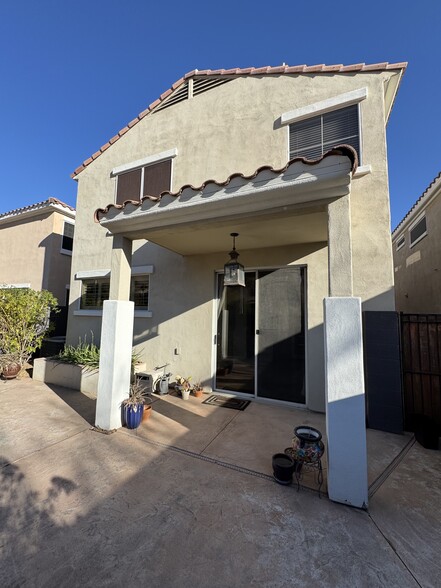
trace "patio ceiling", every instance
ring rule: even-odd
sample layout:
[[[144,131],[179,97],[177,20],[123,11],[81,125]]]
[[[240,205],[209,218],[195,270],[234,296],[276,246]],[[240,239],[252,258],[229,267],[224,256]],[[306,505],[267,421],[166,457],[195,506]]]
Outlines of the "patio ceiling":
[[[222,183],[210,181],[197,188],[185,186],[176,194],[165,192],[159,198],[147,197],[140,202],[127,201],[122,205],[111,205],[95,212],[96,220],[113,235],[123,235],[130,239],[145,239],[183,255],[188,255],[223,251],[231,245],[230,232],[240,232],[240,245],[242,250],[302,243],[327,241],[327,203],[348,194],[356,160],[352,149],[343,147],[327,153],[320,160],[309,162],[302,159],[294,159],[279,171],[269,167],[260,168],[251,176],[245,177],[241,174],[234,174]]]

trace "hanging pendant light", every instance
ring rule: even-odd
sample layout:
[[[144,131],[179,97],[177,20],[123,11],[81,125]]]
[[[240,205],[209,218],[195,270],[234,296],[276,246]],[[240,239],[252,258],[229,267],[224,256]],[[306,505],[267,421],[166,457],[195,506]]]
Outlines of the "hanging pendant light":
[[[231,259],[224,265],[224,286],[245,286],[245,277],[244,266],[239,263],[237,259],[238,259],[239,255],[235,247],[235,238],[240,234],[236,233],[230,233],[231,237],[233,237],[233,248],[229,254]]]

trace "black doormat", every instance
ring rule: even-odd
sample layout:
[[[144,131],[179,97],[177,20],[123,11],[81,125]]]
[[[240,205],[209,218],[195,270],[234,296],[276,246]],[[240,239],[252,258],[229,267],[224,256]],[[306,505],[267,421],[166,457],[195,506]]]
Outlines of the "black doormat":
[[[207,404],[222,407],[234,409],[243,411],[250,403],[250,401],[237,398],[223,397],[215,395],[211,395],[208,399],[203,401],[204,404]]]

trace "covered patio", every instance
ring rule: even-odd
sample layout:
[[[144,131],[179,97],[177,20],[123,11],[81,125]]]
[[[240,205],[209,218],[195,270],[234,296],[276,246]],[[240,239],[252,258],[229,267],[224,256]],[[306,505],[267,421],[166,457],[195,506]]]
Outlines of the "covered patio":
[[[230,231],[241,232],[241,247],[255,253],[254,267],[268,267],[264,260],[266,250],[277,251],[284,247],[312,246],[312,252],[308,268],[307,302],[297,303],[302,312],[308,311],[306,344],[306,408],[326,410],[326,429],[328,448],[328,492],[333,500],[360,507],[368,507],[361,313],[361,299],[353,297],[353,282],[350,193],[352,177],[357,167],[357,155],[350,146],[339,146],[312,162],[297,157],[281,169],[264,166],[251,175],[233,174],[224,182],[209,180],[199,187],[185,186],[175,193],[165,192],[159,197],[145,197],[140,202],[126,201],[123,205],[111,204],[95,213],[96,219],[113,239],[109,300],[104,301],[96,425],[103,429],[112,429],[121,426],[120,404],[128,394],[130,375],[130,357],[133,334],[134,307],[130,299],[130,279],[132,267],[133,241],[143,239],[185,257],[201,254],[217,254],[225,250],[225,237]],[[215,388],[215,374],[212,363],[210,378],[206,378],[213,351],[209,347],[189,356],[188,366],[197,361],[205,362],[205,381],[211,380],[211,388]],[[293,308],[292,302],[280,303],[276,285],[268,309],[279,309],[278,321],[282,323],[289,310]],[[194,327],[192,323],[184,325],[181,313],[175,319],[175,331],[183,332]],[[259,325],[251,332],[256,350],[258,345]],[[301,264],[301,256],[295,256],[283,265]],[[198,272],[186,277],[189,283],[198,279]],[[280,450],[289,445],[292,428],[289,435]],[[351,450],[347,449],[347,438],[351,439]],[[209,271],[216,272],[214,264]],[[303,296],[299,289],[298,300]]]
[[[326,423],[326,415],[302,409],[270,405],[258,402],[251,402],[244,411],[208,405],[202,402],[211,396],[207,393],[201,398],[190,397],[186,402],[174,392],[167,395],[152,394],[152,415],[137,429],[124,431],[151,444],[183,453],[272,481],[272,455],[282,452],[291,445],[294,428],[301,425],[310,425],[322,433],[326,451],[322,457],[323,483],[320,488],[317,470],[305,467],[299,478],[300,489],[312,490],[326,495],[328,474]],[[413,433],[398,435],[372,429],[366,429],[367,445],[369,497],[377,490],[405,455],[414,442]],[[295,489],[297,481],[294,475],[293,484]]]

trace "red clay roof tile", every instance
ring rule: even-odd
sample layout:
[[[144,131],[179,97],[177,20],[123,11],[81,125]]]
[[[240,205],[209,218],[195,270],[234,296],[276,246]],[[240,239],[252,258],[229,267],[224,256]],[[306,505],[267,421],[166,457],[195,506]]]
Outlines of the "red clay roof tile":
[[[310,66],[304,65],[291,66],[287,65],[277,66],[273,67],[269,66],[257,68],[243,68],[219,69],[213,70],[207,69],[198,71],[197,69],[190,71],[177,81],[145,110],[140,114],[106,144],[106,149],[116,141],[138,122],[152,111],[186,80],[200,76],[234,76],[257,75],[276,75],[282,73],[288,74],[309,73],[336,73],[367,72],[387,70],[394,70],[405,69],[407,66],[407,62],[390,63],[385,62],[367,65],[361,63],[344,66],[340,64],[336,65],[331,65],[319,64]],[[71,177],[74,178],[94,159],[90,158],[74,171]],[[106,150],[101,147],[101,151]]]
[[[225,181],[221,182],[211,179],[207,180],[197,187],[189,184],[184,185],[177,192],[165,191],[158,196],[144,196],[140,201],[128,200],[121,204],[110,203],[104,208],[100,208],[95,211],[94,216],[95,222],[100,223],[100,215],[106,214],[111,208],[120,209],[124,209],[127,204],[132,204],[136,206],[140,206],[144,200],[150,200],[156,202],[161,200],[163,196],[168,195],[175,197],[180,196],[184,190],[190,189],[196,192],[202,191],[208,184],[214,184],[220,187],[228,185],[235,177],[241,177],[247,180],[254,179],[261,171],[268,170],[280,175],[293,163],[300,161],[307,165],[313,166],[319,163],[324,159],[332,155],[345,155],[351,160],[352,166],[352,174],[357,169],[358,163],[357,153],[353,147],[348,145],[338,145],[319,158],[313,160],[309,160],[303,157],[297,157],[290,160],[286,165],[279,169],[276,169],[271,166],[267,165],[259,167],[255,172],[247,176],[239,172],[231,174]]]
[[[0,220],[10,216],[14,217],[18,215],[23,213],[48,207],[51,205],[57,205],[67,209],[75,213],[75,208],[74,208],[58,199],[53,197],[50,197],[44,201],[39,202],[34,204],[19,208],[0,214]]]

